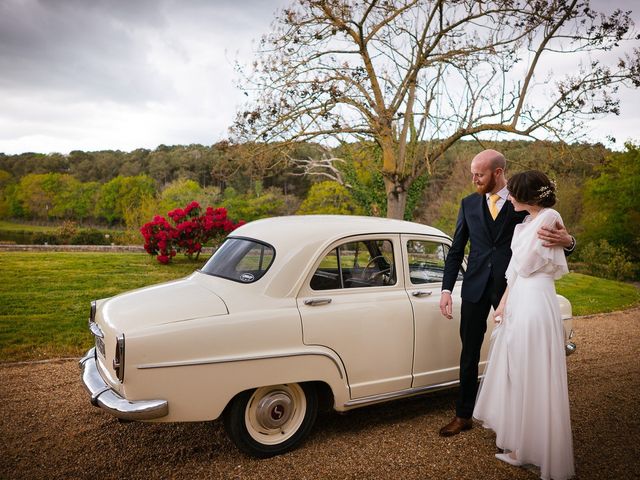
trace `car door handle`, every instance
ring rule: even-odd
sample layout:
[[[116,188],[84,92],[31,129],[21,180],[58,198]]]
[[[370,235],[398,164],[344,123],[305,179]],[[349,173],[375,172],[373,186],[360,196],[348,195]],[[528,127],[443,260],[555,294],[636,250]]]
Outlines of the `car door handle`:
[[[316,298],[314,299],[308,299],[304,300],[304,305],[315,306],[322,305],[331,303],[332,299],[330,298]]]
[[[413,291],[412,294],[415,297],[430,296],[432,293],[432,291],[428,291],[416,290],[418,291]]]

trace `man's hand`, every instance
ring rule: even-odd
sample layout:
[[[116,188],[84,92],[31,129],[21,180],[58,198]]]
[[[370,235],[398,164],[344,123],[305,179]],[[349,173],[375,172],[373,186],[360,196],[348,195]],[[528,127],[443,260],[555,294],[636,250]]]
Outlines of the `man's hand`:
[[[452,297],[450,292],[444,292],[444,290],[441,294],[440,304],[440,308],[442,315],[449,319],[452,319]]]
[[[573,244],[573,239],[564,226],[558,222],[552,227],[541,227],[538,231],[538,237],[542,240],[545,247],[550,247],[561,246],[564,248],[570,248]]]

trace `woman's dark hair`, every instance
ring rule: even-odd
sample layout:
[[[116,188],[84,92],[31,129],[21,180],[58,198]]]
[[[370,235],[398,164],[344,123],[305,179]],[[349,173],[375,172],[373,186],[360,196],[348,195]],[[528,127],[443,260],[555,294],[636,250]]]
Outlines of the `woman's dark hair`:
[[[544,208],[553,206],[556,202],[555,184],[542,172],[535,170],[530,170],[515,174],[509,178],[507,185],[510,195],[519,202],[524,204],[540,206]]]

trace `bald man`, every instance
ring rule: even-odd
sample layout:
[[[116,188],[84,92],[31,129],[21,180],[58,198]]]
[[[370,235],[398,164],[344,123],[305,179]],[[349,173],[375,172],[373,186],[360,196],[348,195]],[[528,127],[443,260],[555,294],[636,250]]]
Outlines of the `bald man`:
[[[460,383],[459,394],[456,404],[456,417],[439,431],[441,436],[451,436],[472,428],[472,415],[478,388],[478,365],[489,312],[492,306],[496,309],[506,288],[505,273],[511,257],[511,242],[515,226],[523,221],[528,212],[515,212],[511,203],[507,199],[508,193],[505,175],[506,159],[502,154],[494,150],[484,150],[473,158],[471,165],[472,180],[478,192],[464,198],[461,203],[452,245],[446,258],[440,303],[441,312],[447,319],[452,319],[452,291],[462,264],[466,245],[470,241],[470,250],[461,290],[461,309],[460,334],[462,345],[460,361]],[[562,246],[568,253],[575,248],[575,240],[560,224],[554,229],[539,230],[538,234],[547,246]]]

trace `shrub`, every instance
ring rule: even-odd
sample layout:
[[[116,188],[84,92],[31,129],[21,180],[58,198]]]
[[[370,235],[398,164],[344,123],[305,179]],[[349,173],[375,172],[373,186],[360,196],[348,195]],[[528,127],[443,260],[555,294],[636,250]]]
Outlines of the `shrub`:
[[[149,254],[157,257],[158,262],[166,264],[179,252],[185,253],[189,258],[198,257],[204,245],[209,241],[233,230],[242,225],[243,221],[234,223],[227,218],[227,212],[225,208],[217,208],[207,207],[203,215],[200,206],[196,201],[189,203],[184,209],[174,209],[167,214],[173,223],[173,225],[165,218],[161,216],[155,216],[153,220],[145,224],[140,230],[145,240],[144,247]]]
[[[78,228],[77,223],[69,220],[65,220],[55,233],[58,238],[60,243],[65,244],[76,244],[72,240],[78,233]]]
[[[580,258],[584,263],[581,268],[584,272],[594,276],[618,280],[634,279],[635,275],[635,267],[623,249],[610,245],[607,240],[603,239],[598,242],[589,242],[580,249]]]
[[[92,229],[85,229],[81,230],[77,233],[71,238],[71,244],[76,245],[109,245],[111,242],[109,237],[108,237],[102,232],[96,229],[90,228]]]
[[[51,245],[58,245],[62,243],[58,235],[54,233],[39,232],[34,234],[32,238],[33,238],[32,243],[38,245],[42,245],[46,244]]]

